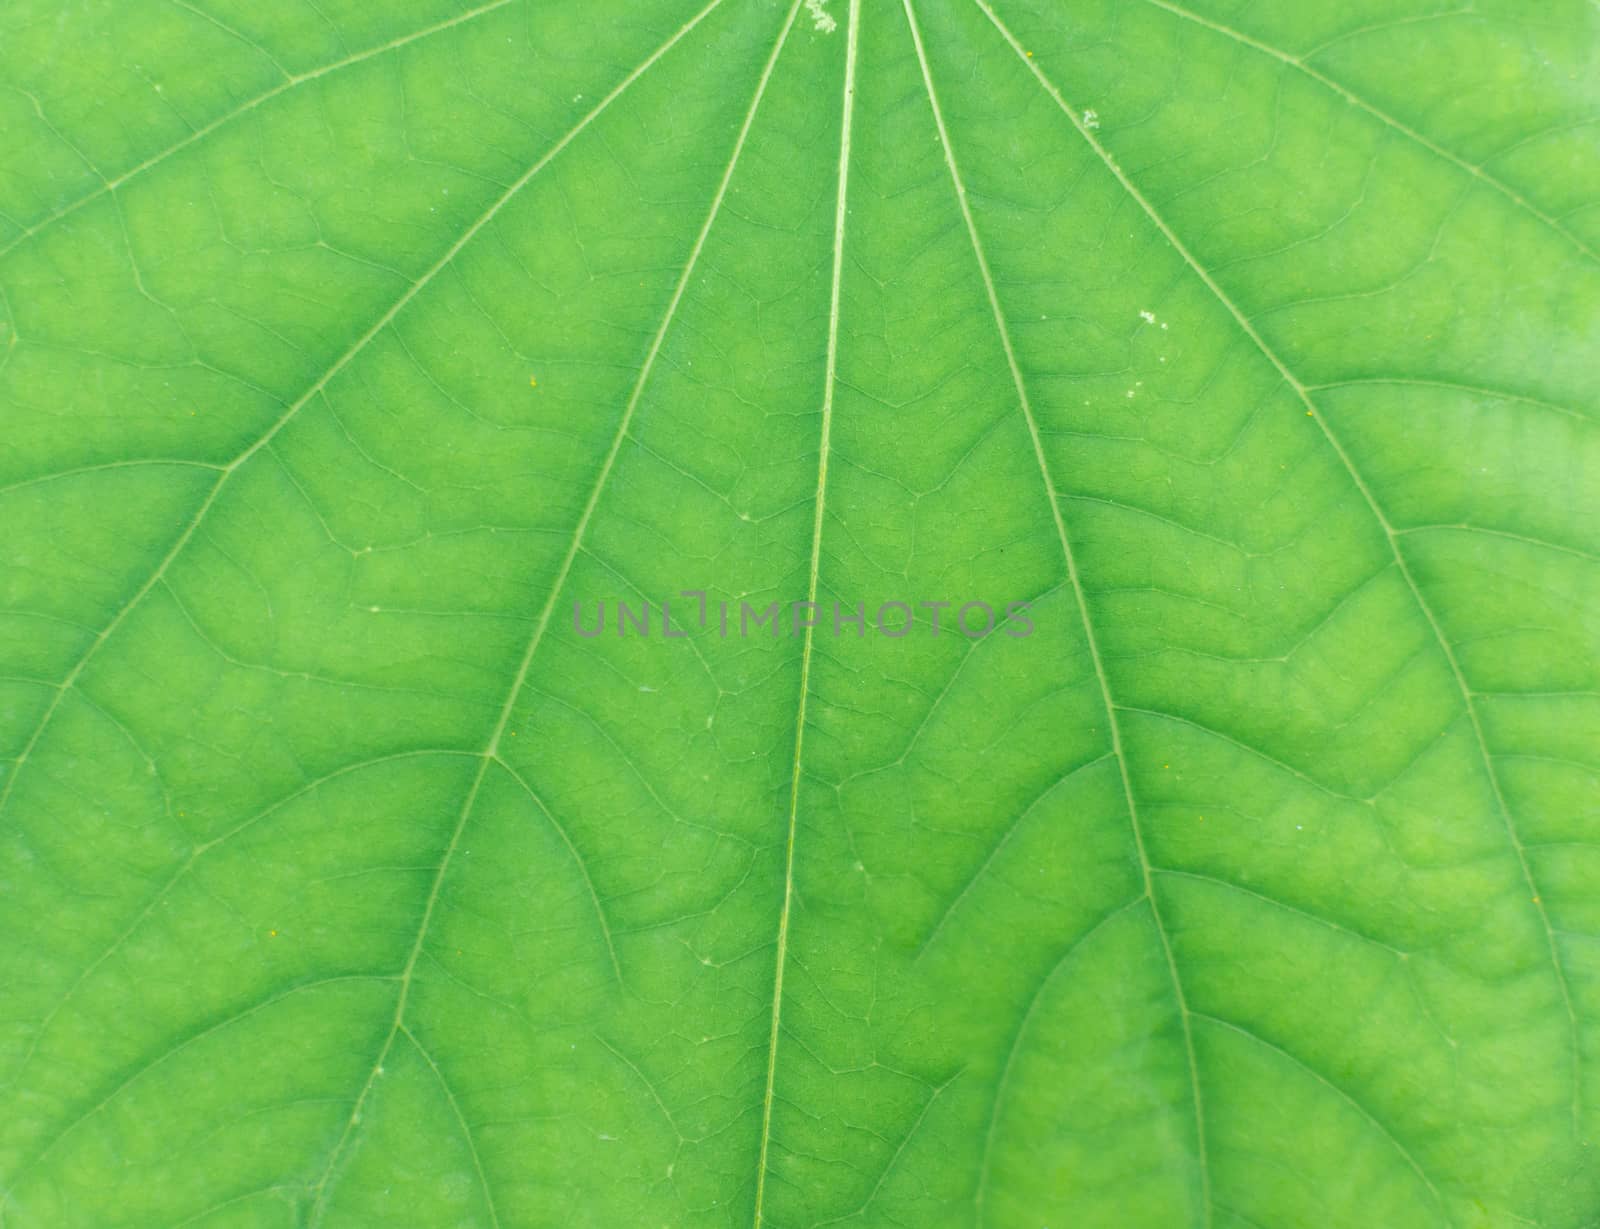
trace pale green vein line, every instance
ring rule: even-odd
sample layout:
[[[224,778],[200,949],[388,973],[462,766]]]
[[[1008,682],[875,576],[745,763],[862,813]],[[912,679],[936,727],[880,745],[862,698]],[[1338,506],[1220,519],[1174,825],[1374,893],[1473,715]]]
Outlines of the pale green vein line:
[[[30,92],[15,85],[8,85],[8,87],[28,100],[37,118],[50,134],[65,145],[90,173],[104,184],[106,177],[95,164],[72,139],[65,134],[49,119],[37,97]]]
[[[975,660],[986,638],[969,640],[956,665],[906,741],[898,757],[892,763],[893,767],[904,763],[911,755],[970,664]],[[1028,607],[1035,606],[1050,597],[1066,583],[1062,580],[1029,598]],[[1008,615],[997,623],[995,630],[999,632],[1014,622]],[[854,780],[853,776],[844,778],[842,784]]]
[[[46,1159],[60,1143],[78,1127],[99,1113],[129,1087],[192,1046],[295,995],[330,985],[364,982],[383,982],[394,980],[390,974],[344,973],[303,981],[283,988],[248,1006],[228,1013],[180,1039],[153,1057],[142,1061],[89,1107],[71,1120],[28,1160],[16,1169],[6,1190],[0,1193],[0,1214],[9,1205],[19,1205],[14,1193],[22,1178]]]
[[[1287,773],[1324,795],[1370,808],[1375,800],[1371,797],[1363,797],[1339,790],[1319,780],[1296,766],[1228,733],[1179,714],[1132,705],[1118,705],[1120,711],[1180,725],[1191,729],[1205,736],[1217,739],[1235,747],[1279,771]]]
[[[173,872],[146,900],[134,917],[108,946],[86,966],[40,1022],[28,1047],[13,1067],[3,1087],[9,1089],[20,1081],[54,1021],[90,976],[121,948],[164,901],[168,900],[171,892],[200,861],[214,849],[229,842],[244,831],[325,785],[344,776],[383,764],[420,757],[466,755],[470,753],[430,748],[395,753],[349,764],[298,787],[289,794],[213,838],[194,846]]]
[[[646,1090],[654,1102],[662,1117],[677,1138],[680,1146],[685,1142],[690,1142],[678,1124],[670,1108],[659,1092],[655,1084],[637,1064],[618,1048],[596,1032],[593,1036],[597,1042],[627,1068],[634,1077]]]
[[[1338,437],[1312,399],[1307,386],[1296,377],[1234,301],[1192,253],[1055,87],[985,0],[974,0],[1012,49],[1016,57],[1033,76],[1129,196],[1290,387],[1333,450],[1383,532],[1397,566],[1444,657],[1458,689],[1497,810],[1514,851],[1528,895],[1545,934],[1549,957],[1568,1020],[1573,1129],[1581,1134],[1582,1094],[1579,1021],[1567,973],[1561,961],[1553,926],[1499,778],[1470,687],[1455,652],[1413,574],[1400,546],[1400,537]]]
[[[174,560],[186,547],[233,475],[268,443],[405,309],[408,304],[483,230],[519,192],[619,98],[633,84],[724,1],[712,0],[631,72],[498,197],[416,281],[303,392],[263,434],[219,470],[219,476],[153,572],[96,637],[66,675],[0,788],[0,815],[4,811],[22,769],[55,714],[63,697],[71,690],[88,664],[134,609],[161,582]]]
[[[522,788],[566,846],[580,873],[590,898],[603,936],[615,979],[621,985],[622,973],[609,922],[585,860],[563,825],[557,821],[553,813],[522,775],[513,768],[504,758],[496,756],[495,761]]]
[[[279,1183],[251,1190],[206,1207],[182,1220],[173,1223],[169,1229],[182,1229],[186,1226],[211,1218],[217,1213],[258,1198],[264,1195],[277,1195],[283,1203],[293,1206],[291,1190]]]
[[[1574,547],[1506,530],[1501,530],[1469,523],[1462,522],[1451,524],[1415,524],[1396,530],[1397,534],[1404,535],[1428,533],[1460,533],[1508,540],[1594,562],[1600,562],[1600,555]]]
[[[489,1214],[492,1229],[500,1229],[500,1220],[493,1196],[471,1128],[450,1085],[436,1061],[411,1030],[402,1024],[400,1031],[409,1041],[435,1077],[462,1132]]]
[[[187,0],[168,0],[171,4],[203,20],[233,39],[264,58],[286,79],[292,78],[292,74],[262,45],[252,40],[245,34],[231,25]],[[501,0],[501,3],[510,3],[512,0]]]
[[[834,393],[837,372],[843,257],[846,228],[853,111],[860,17],[860,0],[850,0],[848,15],[828,327],[819,446],[818,474],[809,565],[807,600],[814,603],[817,597],[824,523]],[[807,625],[803,641],[785,848],[783,891],[777,931],[768,1053],[763,1094],[753,1218],[754,1229],[761,1229],[770,1151],[777,1062],[789,933],[794,895],[794,870],[804,743],[815,627]]]
[[[1450,1218],[1446,1203],[1436,1185],[1411,1152],[1392,1131],[1363,1104],[1325,1075],[1281,1046],[1234,1022],[1205,1013],[1196,1013],[1198,1017],[1217,1027],[1228,1030],[1276,1054],[1313,1078],[1343,1100],[1380,1133],[1397,1152],[1427,1189],[1448,1223]]]
[[[32,487],[91,473],[121,469],[134,469],[163,466],[196,468],[218,471],[223,467],[214,463],[189,459],[152,457],[85,465],[20,480],[0,486],[0,495],[5,495]]]
[[[1059,790],[1075,780],[1081,774],[1112,757],[1112,752],[1108,751],[1073,767],[1055,779],[1016,814],[984,859],[968,878],[939,916],[912,956],[913,963],[921,960],[965,900],[1011,843],[1030,816]]]
[[[588,528],[631,427],[632,421],[672,324],[721,209],[762,100],[788,36],[801,0],[795,0],[784,20],[783,28],[767,59],[707,213],[647,351],[609,447],[586,500],[565,555],[538,617],[532,638],[520,664],[504,710],[484,755],[497,758],[499,745],[510,716],[511,707],[524,682],[587,533]],[[715,0],[674,37],[674,42],[723,1]]]
[[[1369,376],[1307,385],[1308,391],[1315,392],[1352,387],[1393,385],[1403,387],[1419,387],[1476,394],[1491,400],[1511,401],[1527,404],[1573,418],[1589,426],[1597,425],[1594,411],[1581,411],[1565,405],[1530,395],[1466,383],[1424,378]]]
[[[881,1171],[875,1183],[861,1204],[855,1210],[815,1223],[815,1229],[824,1229],[828,1226],[856,1219],[866,1213],[878,1197],[893,1171],[941,1097],[956,1080],[966,1071],[964,1067],[933,1089],[921,1110],[903,1136]]]
[[[252,98],[233,110],[194,130],[187,136],[81,196],[25,229],[0,247],[0,257],[100,197],[116,191],[122,186],[237,119],[298,86],[442,32],[514,3],[519,0],[495,0],[488,4],[459,14],[455,17],[315,69],[289,76],[276,86]]]
[[[1309,59],[1321,55],[1332,48],[1350,40],[1374,34],[1389,32],[1415,25],[1439,22],[1450,17],[1477,16],[1473,0],[1468,0],[1461,8],[1433,10],[1358,26],[1333,33],[1304,52],[1302,57]]]
[[[502,741],[603,492],[610,477],[655,364],[721,209],[764,95],[802,0],[794,0],[762,71],[709,208],[645,356],[607,452],[596,475],[565,554],[503,700],[499,714],[478,757],[479,764],[433,878],[411,949],[401,973],[394,1015],[385,1040],[321,1174],[313,1186],[315,1197],[309,1219],[311,1229],[316,1229],[325,1213],[330,1187],[397,1036],[402,1032],[416,968],[427,940],[450,865],[466,829],[491,762],[505,763],[499,753]],[[712,0],[609,97],[614,97],[723,1]]]
[[[979,1166],[979,1175],[974,1197],[977,1225],[981,1228],[995,1135],[1017,1055],[1033,1018],[1051,983],[1076,954],[1117,919],[1143,902],[1147,896],[1143,893],[1109,911],[1079,936],[1073,940],[1040,981],[1022,1014],[1001,1067],[986,1129]]]
[[[1271,907],[1305,919],[1315,924],[1386,951],[1401,961],[1409,960],[1409,952],[1373,935],[1363,932],[1335,919],[1266,894],[1243,884],[1211,874],[1169,867],[1156,866],[1152,869],[1156,874],[1174,878],[1186,879],[1259,901]]]
[[[1186,993],[1156,892],[1120,729],[1119,716],[1071,541],[1060,510],[1060,497],[1052,479],[1032,402],[1013,347],[1010,333],[942,113],[911,0],[902,0],[942,149],[1021,410],[1027,426],[1068,575],[1074,593],[1106,718],[1112,751],[1118,765],[1121,786],[1142,876],[1143,896],[1148,898],[1179,1015],[1194,1112],[1200,1204],[1203,1224],[1209,1226],[1213,1217],[1204,1103]]]
[[[142,585],[93,639],[55,689],[50,701],[0,786],[0,814],[3,814],[15,788],[15,784],[66,695],[76,684],[83,671],[126,618],[158,584],[177,555],[183,550],[206,515],[233,471],[233,467],[224,467],[188,523]]]
[[[331,1180],[362,1117],[366,1104],[377,1081],[385,1073],[385,1065],[395,1042],[405,1025],[405,1015],[417,965],[421,957],[446,876],[465,829],[490,762],[490,756],[482,754],[459,815],[432,879],[416,934],[403,967],[397,977],[398,987],[395,1012],[383,1043],[324,1168],[312,1188],[314,1198],[308,1219],[309,1229],[317,1229],[326,1210]]]
[[[1422,147],[1487,185],[1562,237],[1591,260],[1600,263],[1600,254],[1557,218],[1544,212],[1510,186],[1481,167],[1468,161],[1370,103],[1345,86],[1316,69],[1303,59],[1165,0],[1145,0],[1150,4],[1259,52],[1293,68],[1336,94],[1352,106],[1365,112]]]

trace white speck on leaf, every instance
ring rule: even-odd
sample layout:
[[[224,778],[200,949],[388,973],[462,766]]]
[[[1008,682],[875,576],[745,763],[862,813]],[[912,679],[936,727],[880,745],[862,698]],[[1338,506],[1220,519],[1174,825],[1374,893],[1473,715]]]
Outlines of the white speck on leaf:
[[[827,0],[805,0],[806,13],[812,18],[814,30],[826,34],[832,34],[837,28],[837,20],[823,8]]]
[[[1082,122],[1084,127],[1088,129],[1099,129],[1100,123],[1097,111],[1092,109],[1088,109],[1083,112]]]

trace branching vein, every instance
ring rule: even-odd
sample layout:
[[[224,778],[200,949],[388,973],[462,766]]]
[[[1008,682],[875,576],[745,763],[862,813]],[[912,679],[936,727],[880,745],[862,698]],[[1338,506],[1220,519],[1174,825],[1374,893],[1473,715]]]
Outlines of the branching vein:
[[[1021,410],[1025,420],[1084,632],[1096,679],[1143,880],[1143,896],[1148,899],[1180,1021],[1195,1121],[1199,1199],[1203,1225],[1212,1224],[1211,1178],[1207,1152],[1204,1100],[1193,1038],[1191,1012],[1155,887],[1122,740],[1118,713],[1071,540],[1060,509],[1060,497],[1049,468],[1037,419],[1013,346],[1010,333],[942,113],[911,0],[902,0],[922,73],[941,146]]]
[[[834,390],[836,382],[843,258],[846,226],[853,109],[861,0],[852,0],[849,8],[834,233],[829,318],[820,431],[818,472],[809,567],[807,601],[814,603],[817,595],[825,511]],[[785,849],[783,891],[777,933],[770,1030],[762,1108],[754,1214],[755,1229],[763,1223],[787,951],[794,894],[794,862],[802,773],[802,761],[815,627],[807,625],[803,642]]]

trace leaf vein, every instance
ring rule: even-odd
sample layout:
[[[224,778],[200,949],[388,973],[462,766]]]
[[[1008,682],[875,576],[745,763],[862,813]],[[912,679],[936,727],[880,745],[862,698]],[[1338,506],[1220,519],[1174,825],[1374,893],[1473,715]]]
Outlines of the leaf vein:
[[[1060,496],[1052,479],[1031,400],[1015,352],[1008,327],[940,107],[911,0],[902,0],[941,145],[960,209],[1030,438],[1079,613],[1107,722],[1112,753],[1118,765],[1122,793],[1128,812],[1132,837],[1142,876],[1143,894],[1148,900],[1178,1012],[1194,1111],[1201,1220],[1208,1227],[1212,1220],[1211,1175],[1207,1152],[1204,1101],[1190,1020],[1191,1012],[1166,925],[1157,898],[1118,719],[1118,712],[1072,545],[1060,508]]]

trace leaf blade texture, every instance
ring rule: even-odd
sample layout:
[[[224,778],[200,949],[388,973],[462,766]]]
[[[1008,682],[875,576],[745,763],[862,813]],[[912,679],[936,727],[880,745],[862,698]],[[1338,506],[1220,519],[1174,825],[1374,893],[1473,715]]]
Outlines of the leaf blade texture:
[[[1600,10],[1579,0],[1473,6],[898,0],[405,4],[22,0],[0,13],[0,409],[0,757],[0,1225],[55,1226],[1195,1226],[1590,1226],[1600,1214],[1600,914],[1600,442]],[[974,602],[994,612],[989,635],[962,634]]]

